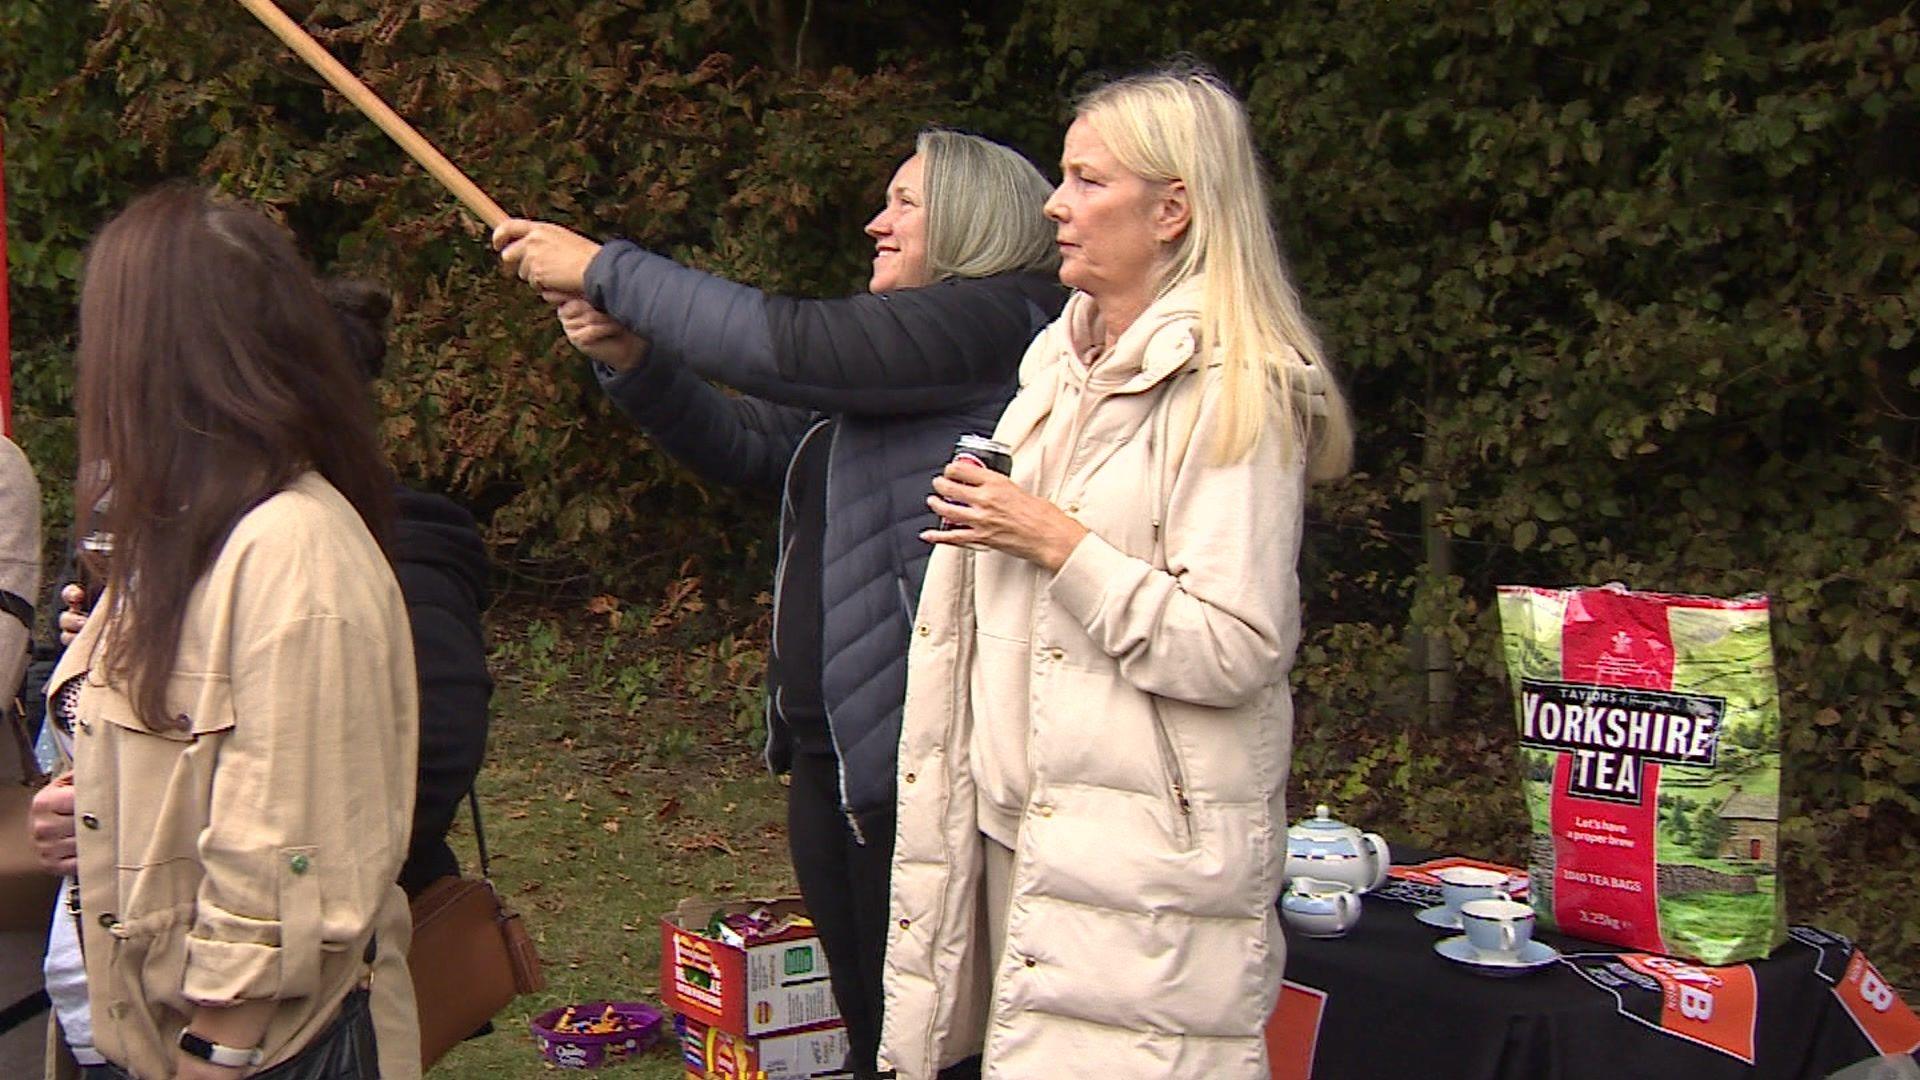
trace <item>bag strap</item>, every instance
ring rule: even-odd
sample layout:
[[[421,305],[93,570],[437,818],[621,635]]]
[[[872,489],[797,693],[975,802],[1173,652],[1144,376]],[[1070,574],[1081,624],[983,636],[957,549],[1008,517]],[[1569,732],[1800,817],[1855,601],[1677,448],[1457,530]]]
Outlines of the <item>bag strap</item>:
[[[35,786],[45,782],[46,776],[38,769],[30,738],[25,727],[25,703],[19,695],[25,684],[23,672],[23,685],[0,690],[0,716],[11,733],[19,755],[22,785]],[[19,621],[27,632],[27,657],[31,660],[35,613],[34,606],[28,600],[8,590],[0,589],[0,610]]]
[[[8,701],[2,711],[6,712],[5,725],[11,733],[19,756],[20,770],[19,782],[23,787],[36,788],[44,785],[49,778],[38,766],[38,761],[24,727],[25,721],[22,709],[14,707],[14,702]]]
[[[473,820],[476,843],[482,879],[491,884],[490,862],[482,822],[482,817],[477,797],[477,785],[471,785],[468,790],[467,797]]]
[[[28,632],[30,639],[34,629],[35,609],[32,603],[25,598],[8,590],[0,589],[0,610],[18,620]]]
[[[516,994],[538,993],[546,987],[546,981],[536,946],[517,912],[502,901],[491,879],[489,856],[485,841],[476,785],[468,787],[468,802],[473,818],[482,881],[494,903],[495,919],[506,947]]]

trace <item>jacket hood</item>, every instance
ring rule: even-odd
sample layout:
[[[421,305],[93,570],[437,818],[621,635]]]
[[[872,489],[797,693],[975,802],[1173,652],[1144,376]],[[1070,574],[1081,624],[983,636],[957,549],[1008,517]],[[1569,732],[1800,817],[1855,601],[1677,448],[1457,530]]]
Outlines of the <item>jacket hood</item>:
[[[1179,284],[1156,300],[1123,332],[1110,351],[1089,366],[1088,359],[1105,338],[1105,327],[1094,298],[1083,292],[1074,292],[1060,316],[1039,339],[1048,347],[1030,350],[1020,372],[1022,385],[1028,385],[1048,363],[1064,359],[1071,377],[1091,388],[1122,393],[1142,391],[1185,367],[1196,353],[1197,321],[1205,288],[1204,278],[1197,276]]]
[[[393,538],[393,557],[396,564],[428,565],[471,589],[476,607],[485,609],[489,592],[490,561],[473,517],[463,508],[444,497],[397,486],[395,492],[397,513]]]
[[[1048,366],[1062,361],[1065,374],[1088,388],[1117,393],[1141,392],[1189,366],[1200,346],[1198,322],[1205,293],[1205,276],[1194,276],[1176,286],[1151,304],[1122,334],[1111,351],[1090,367],[1087,358],[1105,336],[1095,299],[1083,292],[1073,292],[1059,318],[1043,332],[1025,356],[1019,372],[1022,388],[1042,377]],[[1307,415],[1322,419],[1331,413],[1330,392],[1333,385],[1324,367],[1306,363],[1296,353],[1286,368],[1286,390]]]

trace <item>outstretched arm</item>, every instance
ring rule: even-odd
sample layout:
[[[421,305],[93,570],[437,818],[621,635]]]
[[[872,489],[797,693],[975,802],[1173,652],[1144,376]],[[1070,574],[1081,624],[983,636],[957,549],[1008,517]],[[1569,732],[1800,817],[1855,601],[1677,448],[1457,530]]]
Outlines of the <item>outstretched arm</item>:
[[[648,432],[665,451],[707,479],[721,484],[779,489],[794,451],[814,416],[805,411],[750,398],[723,394],[677,364],[654,355],[647,342],[580,298],[549,293],[569,342],[594,361],[594,373],[619,408]]]
[[[878,414],[938,411],[1008,396],[1022,351],[1058,307],[1057,298],[1034,296],[1018,285],[993,279],[955,279],[920,288],[828,300],[781,298],[686,267],[621,240],[600,244],[555,224],[515,219],[496,228],[493,241],[508,269],[546,294],[580,294],[650,344],[655,354],[763,400],[815,411]]]
[[[653,344],[656,354],[685,363],[694,372],[769,401],[832,413],[887,414],[938,411],[1009,395],[1023,349],[1051,315],[1014,285],[989,279],[947,281],[920,288],[826,300],[803,300],[776,296],[691,269],[620,240],[599,247],[584,275],[586,299]]]

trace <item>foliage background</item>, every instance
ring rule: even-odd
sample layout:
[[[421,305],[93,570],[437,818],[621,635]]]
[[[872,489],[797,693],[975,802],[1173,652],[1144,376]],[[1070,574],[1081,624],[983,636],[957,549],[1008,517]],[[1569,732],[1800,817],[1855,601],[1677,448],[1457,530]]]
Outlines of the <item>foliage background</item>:
[[[637,240],[702,267],[772,289],[829,295],[859,288],[865,248],[858,231],[914,130],[930,120],[985,131],[1052,162],[1072,92],[1089,78],[1184,50],[1218,67],[1246,96],[1273,175],[1272,202],[1306,296],[1351,384],[1362,426],[1361,473],[1318,497],[1304,567],[1310,623],[1298,670],[1298,794],[1424,844],[1522,857],[1516,829],[1524,821],[1492,594],[1494,584],[1627,582],[1644,589],[1773,595],[1787,765],[1783,874],[1794,917],[1855,935],[1897,982],[1920,984],[1920,681],[1919,392],[1913,329],[1920,300],[1920,76],[1914,11],[1899,2],[1663,4],[1642,0],[1035,1],[930,6],[879,0],[320,0],[287,7],[510,209]],[[57,522],[72,461],[68,369],[84,239],[133,193],[165,177],[198,177],[268,205],[297,230],[320,265],[389,282],[401,301],[393,370],[380,387],[389,447],[405,475],[456,494],[480,512],[508,572],[558,597],[605,589],[647,597],[696,577],[750,596],[767,573],[767,509],[700,486],[614,417],[533,299],[499,277],[471,219],[234,5],[193,0],[0,0],[0,95],[5,111],[18,407]]]

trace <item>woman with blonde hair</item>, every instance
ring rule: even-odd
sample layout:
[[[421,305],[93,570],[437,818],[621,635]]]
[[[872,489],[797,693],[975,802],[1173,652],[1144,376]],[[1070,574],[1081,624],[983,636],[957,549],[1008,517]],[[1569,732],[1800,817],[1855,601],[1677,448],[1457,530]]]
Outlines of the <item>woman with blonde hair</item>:
[[[1288,675],[1300,630],[1296,570],[1307,482],[1344,473],[1353,443],[1345,405],[1283,266],[1244,109],[1215,76],[1174,70],[1118,80],[1083,99],[1065,139],[1061,183],[1047,205],[1062,256],[1061,280],[1077,292],[1025,354],[1017,394],[993,436],[1013,449],[1011,478],[963,462],[947,466],[927,502],[954,527],[922,534],[935,547],[915,627],[902,744],[882,1063],[915,1080],[978,1054],[986,1077],[1251,1078],[1268,1075],[1262,1029],[1279,989],[1284,950],[1275,910],[1285,852],[1283,797],[1292,741]]]
[[[781,494],[781,527],[767,687],[768,760],[789,774],[789,844],[801,889],[821,938],[851,1045],[848,1067],[860,1078],[875,1075],[895,796],[895,761],[910,628],[929,550],[916,537],[934,521],[924,505],[926,479],[946,462],[960,434],[990,430],[1014,388],[1014,366],[1032,336],[1058,313],[1065,294],[1050,278],[1057,258],[1043,207],[1049,186],[1024,156],[981,137],[940,130],[924,132],[888,186],[885,206],[864,228],[876,247],[867,294],[843,299],[801,300],[774,296],[689,269],[621,241],[599,246],[556,225],[513,220],[495,232],[507,265],[557,303],[566,335],[592,359],[606,392],[666,450],[709,479]],[[733,398],[713,389],[703,376],[744,392]]]

